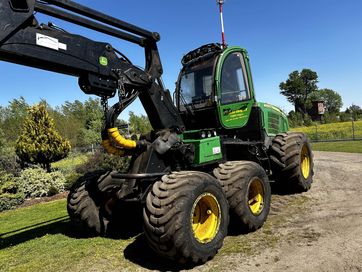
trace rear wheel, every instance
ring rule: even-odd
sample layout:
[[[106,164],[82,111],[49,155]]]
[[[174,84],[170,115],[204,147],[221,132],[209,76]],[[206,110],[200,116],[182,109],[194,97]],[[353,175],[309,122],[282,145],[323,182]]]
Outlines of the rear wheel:
[[[69,216],[72,222],[83,231],[91,235],[107,235],[107,230],[114,205],[114,200],[111,193],[117,186],[113,182],[109,172],[101,171],[94,171],[96,172],[87,173],[74,184],[70,190],[67,201],[67,208]]]
[[[163,176],[161,181],[156,182],[147,197],[143,215],[144,219],[144,228],[146,237],[151,248],[156,252],[162,256],[182,262],[190,262],[194,263],[205,262],[214,256],[221,247],[224,239],[227,233],[227,228],[229,219],[228,210],[228,205],[224,194],[218,182],[212,177],[206,173],[190,171],[184,172],[175,172],[169,175]]]
[[[249,231],[253,231],[261,227],[265,222],[270,210],[271,191],[268,179],[264,170],[261,166],[256,163],[249,161],[230,161],[220,165],[214,171],[214,175],[220,182],[228,200],[231,212],[238,222],[237,226],[241,226],[241,229]]]
[[[291,133],[286,133],[278,135],[273,139],[273,141],[270,152],[270,159],[272,166],[273,177],[280,187],[281,185],[292,192],[301,192],[309,190],[313,181],[313,156],[309,142],[306,135],[303,133],[298,133],[295,132]]]

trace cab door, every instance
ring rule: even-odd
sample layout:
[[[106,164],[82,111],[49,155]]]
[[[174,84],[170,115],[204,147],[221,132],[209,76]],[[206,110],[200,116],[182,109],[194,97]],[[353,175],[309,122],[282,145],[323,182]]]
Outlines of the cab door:
[[[246,52],[239,48],[229,48],[225,50],[219,60],[216,79],[216,86],[218,97],[218,111],[220,122],[224,128],[239,128],[245,126],[249,118],[252,106],[255,100],[253,96],[251,78],[249,82],[248,74],[250,75]]]

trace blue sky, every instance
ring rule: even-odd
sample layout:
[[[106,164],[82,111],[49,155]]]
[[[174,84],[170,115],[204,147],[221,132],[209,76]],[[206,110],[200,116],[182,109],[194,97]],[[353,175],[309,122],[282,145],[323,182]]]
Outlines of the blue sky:
[[[362,106],[362,0],[339,1],[341,0],[306,0],[302,1],[290,0],[259,0],[255,1],[237,0],[226,0],[224,11],[226,38],[228,45],[238,45],[247,49],[251,59],[254,83],[258,100],[276,105],[288,112],[294,107],[280,94],[279,83],[286,80],[291,71],[309,68],[317,72],[319,77],[319,87],[333,89],[342,96],[344,109],[353,103]],[[164,68],[163,78],[166,86],[173,92],[178,73],[181,67],[180,60],[185,53],[203,44],[220,41],[220,25],[216,0],[178,1],[154,0],[113,1],[109,0],[96,1],[78,0],[78,2],[126,21],[161,34],[159,49]],[[85,100],[88,96],[82,93],[75,78],[12,64],[0,62],[1,93],[0,105],[6,105],[11,100],[23,95],[29,103],[36,103],[43,97],[53,106],[61,105],[64,101]],[[142,66],[144,63],[142,47],[108,37],[80,27],[43,16],[38,16],[38,20],[45,23],[51,21],[71,32],[84,35],[95,40],[108,42],[129,57],[134,63]],[[128,108],[137,113],[145,113],[138,101]]]

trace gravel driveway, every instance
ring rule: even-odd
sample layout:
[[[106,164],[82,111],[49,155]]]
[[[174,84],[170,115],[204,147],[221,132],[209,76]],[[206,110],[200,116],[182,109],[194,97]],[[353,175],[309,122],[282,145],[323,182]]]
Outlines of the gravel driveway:
[[[227,236],[223,248],[213,260],[202,266],[196,267],[192,270],[199,271],[299,271],[362,271],[362,154],[339,153],[329,152],[314,152],[315,171],[314,182],[310,191],[302,194],[292,195],[273,195],[271,212],[264,227],[256,232],[245,235]]]

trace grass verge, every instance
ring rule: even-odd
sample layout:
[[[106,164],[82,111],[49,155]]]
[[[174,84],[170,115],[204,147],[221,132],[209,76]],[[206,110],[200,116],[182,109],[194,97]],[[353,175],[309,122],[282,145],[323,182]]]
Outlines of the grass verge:
[[[362,141],[348,141],[344,142],[322,142],[312,143],[312,149],[316,151],[322,151],[339,152],[360,153],[362,153]]]

